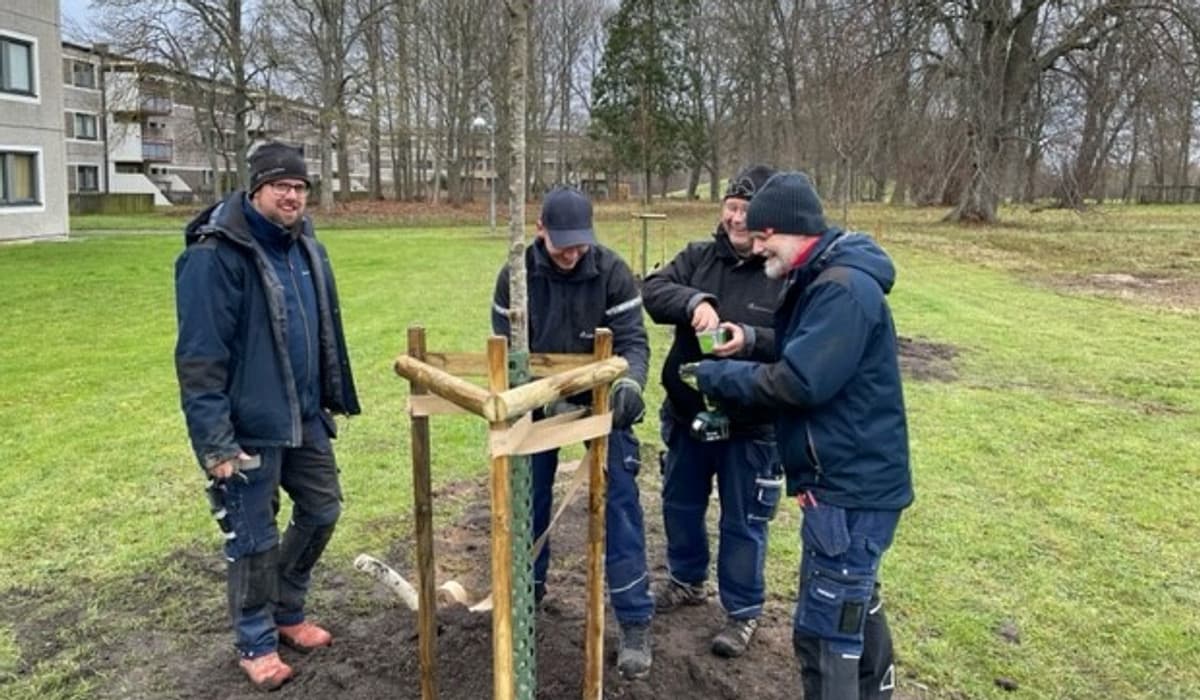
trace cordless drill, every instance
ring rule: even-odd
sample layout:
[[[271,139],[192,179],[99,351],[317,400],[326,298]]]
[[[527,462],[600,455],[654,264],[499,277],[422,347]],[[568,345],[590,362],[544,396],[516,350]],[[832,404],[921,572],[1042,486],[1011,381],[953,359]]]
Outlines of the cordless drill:
[[[696,414],[689,427],[689,431],[692,437],[701,442],[714,442],[726,440],[730,437],[730,421],[718,405],[701,392],[706,408]],[[688,363],[680,366],[679,374],[685,383],[700,391],[695,376],[696,363]]]

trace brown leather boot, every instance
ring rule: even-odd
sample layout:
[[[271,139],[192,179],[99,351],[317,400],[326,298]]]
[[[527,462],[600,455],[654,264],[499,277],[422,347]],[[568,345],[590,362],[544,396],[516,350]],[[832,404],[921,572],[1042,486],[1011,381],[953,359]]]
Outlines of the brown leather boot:
[[[308,621],[304,621],[296,625],[278,626],[278,632],[280,640],[295,650],[306,653],[320,647],[326,647],[332,645],[332,635],[324,629]]]
[[[244,658],[239,661],[239,665],[254,685],[261,690],[274,690],[280,687],[293,676],[293,669],[284,662],[276,651],[271,653],[251,658]]]

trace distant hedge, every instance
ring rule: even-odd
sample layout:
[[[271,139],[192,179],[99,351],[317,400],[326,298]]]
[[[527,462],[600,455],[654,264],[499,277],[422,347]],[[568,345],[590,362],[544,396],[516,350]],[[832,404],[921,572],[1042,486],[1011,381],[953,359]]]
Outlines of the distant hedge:
[[[69,199],[69,213],[73,215],[86,214],[132,214],[153,212],[155,208],[153,195],[140,193],[110,193],[108,194],[70,194]]]

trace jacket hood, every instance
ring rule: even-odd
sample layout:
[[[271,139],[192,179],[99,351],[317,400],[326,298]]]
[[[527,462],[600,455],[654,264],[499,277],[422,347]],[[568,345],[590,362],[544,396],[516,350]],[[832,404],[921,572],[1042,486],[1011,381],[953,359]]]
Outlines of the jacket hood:
[[[817,254],[810,268],[814,274],[819,274],[822,270],[835,265],[855,268],[871,276],[879,285],[885,294],[889,293],[895,283],[896,271],[894,264],[885,251],[869,236],[859,233],[849,233],[836,229],[832,229],[824,234]]]

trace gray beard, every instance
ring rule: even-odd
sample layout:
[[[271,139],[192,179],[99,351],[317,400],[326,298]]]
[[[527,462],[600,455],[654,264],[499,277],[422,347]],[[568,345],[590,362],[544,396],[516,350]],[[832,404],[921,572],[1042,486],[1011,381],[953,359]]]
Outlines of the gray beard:
[[[781,279],[787,276],[790,271],[790,266],[781,258],[777,256],[767,258],[764,264],[764,272],[770,279]]]

